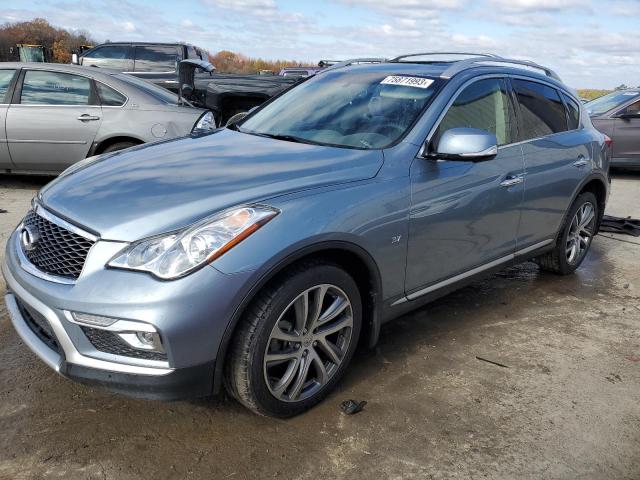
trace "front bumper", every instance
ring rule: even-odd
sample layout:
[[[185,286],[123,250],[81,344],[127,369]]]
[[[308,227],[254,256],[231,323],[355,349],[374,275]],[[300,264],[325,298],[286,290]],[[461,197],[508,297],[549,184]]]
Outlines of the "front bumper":
[[[101,385],[122,393],[149,398],[173,399],[207,395],[212,392],[215,360],[224,333],[242,297],[248,274],[226,275],[211,267],[204,268],[185,278],[170,282],[159,281],[147,274],[103,268],[106,262],[122,244],[114,242],[98,241],[91,250],[80,278],[72,285],[55,283],[33,275],[21,265],[14,233],[8,242],[2,272],[7,284],[6,305],[14,327],[27,346],[47,365],[62,375],[86,383]],[[81,326],[73,322],[69,313],[73,311],[124,319],[150,326],[161,335],[167,357],[164,361],[136,358],[100,351],[89,341]],[[55,342],[46,342],[38,328],[34,329],[33,316],[50,331]]]

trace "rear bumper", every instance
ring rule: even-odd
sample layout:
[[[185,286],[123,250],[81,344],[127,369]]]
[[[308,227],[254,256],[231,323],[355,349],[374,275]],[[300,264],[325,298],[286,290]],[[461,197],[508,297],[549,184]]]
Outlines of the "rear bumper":
[[[610,167],[616,168],[640,169],[640,159],[624,158],[613,158],[610,163]]]

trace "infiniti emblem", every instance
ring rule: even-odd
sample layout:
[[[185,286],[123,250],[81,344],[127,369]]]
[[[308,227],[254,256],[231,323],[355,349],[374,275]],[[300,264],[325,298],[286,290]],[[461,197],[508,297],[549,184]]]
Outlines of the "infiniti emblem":
[[[34,226],[30,225],[25,225],[22,230],[20,236],[21,243],[23,248],[26,252],[33,251],[36,247],[40,239],[40,236],[38,231]]]

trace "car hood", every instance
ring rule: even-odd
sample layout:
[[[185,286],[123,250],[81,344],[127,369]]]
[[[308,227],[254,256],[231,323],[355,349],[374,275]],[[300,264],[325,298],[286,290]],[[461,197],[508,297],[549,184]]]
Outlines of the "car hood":
[[[51,211],[109,240],[132,241],[184,227],[220,210],[240,204],[261,201],[283,194],[321,186],[363,180],[375,176],[383,162],[383,151],[346,149],[295,143],[241,133],[225,129],[206,135],[186,137],[134,148],[82,162],[65,172],[41,191],[40,202]]]

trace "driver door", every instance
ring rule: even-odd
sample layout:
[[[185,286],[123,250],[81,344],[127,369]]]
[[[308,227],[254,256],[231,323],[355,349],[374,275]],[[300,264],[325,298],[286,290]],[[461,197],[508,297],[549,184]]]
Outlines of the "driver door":
[[[625,118],[614,118],[613,139],[613,158],[617,160],[622,158],[624,162],[629,162],[635,164],[640,162],[640,100],[626,107],[615,115],[625,114]]]
[[[509,145],[516,141],[516,123],[513,105],[506,80],[502,78],[484,78],[473,82],[460,91],[440,122],[430,143],[435,146],[440,135],[449,128],[464,127],[476,128],[496,134],[499,144],[498,155],[484,161],[459,161],[416,158],[412,164],[410,175],[412,200],[410,217],[405,291],[410,300],[457,279],[499,264],[515,252],[520,210],[524,192],[524,163],[520,145]]]

